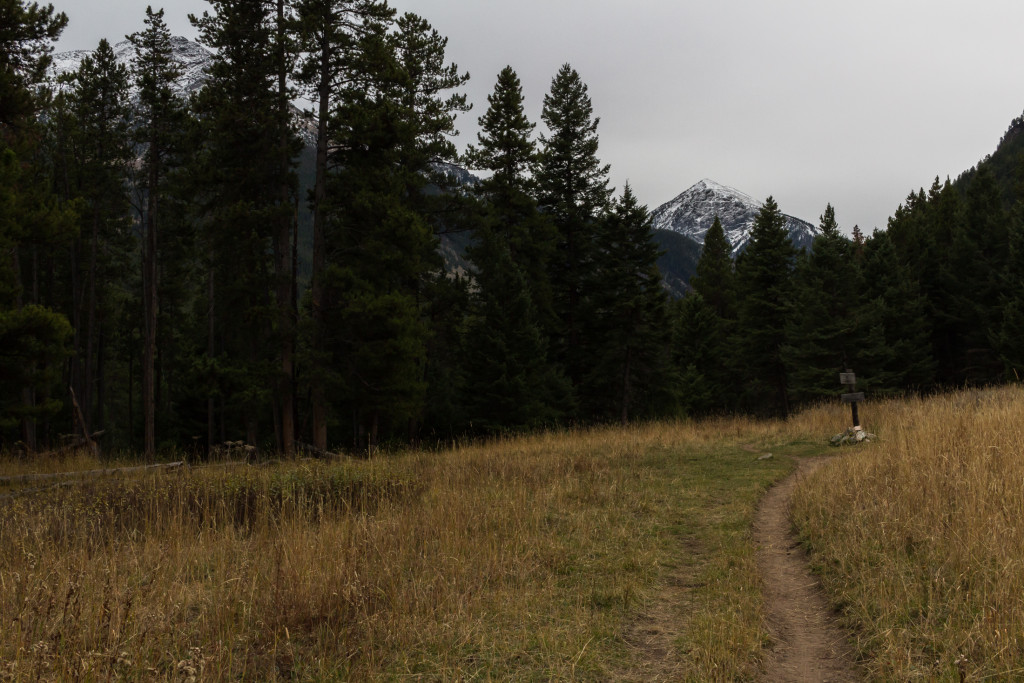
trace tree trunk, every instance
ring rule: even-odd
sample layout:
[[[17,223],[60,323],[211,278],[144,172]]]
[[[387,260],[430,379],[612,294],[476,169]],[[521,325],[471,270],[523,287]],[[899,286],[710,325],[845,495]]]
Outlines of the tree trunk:
[[[325,305],[323,280],[326,267],[325,221],[323,204],[326,196],[326,183],[328,152],[327,127],[330,97],[330,51],[326,38],[321,45],[320,81],[318,85],[318,122],[315,177],[313,204],[313,245],[311,290],[313,333],[312,343],[314,355],[324,350]],[[325,389],[316,368],[310,368],[313,429],[312,441],[315,448],[327,451],[327,418]]]
[[[135,353],[133,351],[128,353],[128,428],[129,452],[134,452],[134,365]]]
[[[215,284],[215,271],[211,264],[208,274],[208,307],[207,311],[208,321],[208,336],[207,357],[212,366],[215,353],[215,330],[214,319],[215,308],[214,304]],[[207,452],[211,451],[216,441],[215,401],[213,389],[210,385],[207,403],[207,418],[208,422],[207,439]]]
[[[291,205],[291,194],[288,179],[290,174],[291,160],[289,153],[289,102],[287,90],[287,57],[285,49],[285,29],[284,0],[278,0],[277,6],[278,48],[278,124],[280,128],[280,158],[279,162],[280,186],[280,213],[275,253],[276,281],[276,296],[279,315],[279,330],[281,337],[278,395],[280,402],[280,445],[285,455],[293,455],[295,438],[294,419],[295,393],[293,379],[294,375],[295,317],[292,292],[295,274],[291,269],[292,258],[290,253],[292,228],[292,211],[285,209]]]
[[[157,307],[157,275],[156,262],[157,240],[157,169],[152,140],[149,164],[149,183],[146,214],[146,242],[143,250],[144,258],[143,270],[144,288],[145,332],[142,386],[142,398],[144,421],[144,440],[143,447],[146,457],[155,456],[155,370]]]
[[[623,426],[627,425],[631,398],[631,370],[632,350],[632,346],[627,346],[622,381],[622,398],[620,419]]]
[[[94,432],[104,430],[105,414],[106,388],[105,373],[105,353],[106,341],[103,326],[100,325],[97,336],[96,369],[96,393],[95,410],[91,428]]]
[[[72,300],[71,305],[71,321],[73,333],[72,346],[74,352],[71,356],[69,366],[70,381],[68,385],[77,388],[80,394],[83,386],[82,347],[81,335],[83,330],[82,321],[83,314],[84,288],[82,287],[77,239],[70,249],[70,269]]]
[[[90,430],[92,419],[94,373],[94,347],[96,328],[96,312],[97,304],[96,279],[99,217],[94,215],[88,279],[88,307],[86,315],[86,343],[83,367],[83,379],[81,407],[86,431]]]

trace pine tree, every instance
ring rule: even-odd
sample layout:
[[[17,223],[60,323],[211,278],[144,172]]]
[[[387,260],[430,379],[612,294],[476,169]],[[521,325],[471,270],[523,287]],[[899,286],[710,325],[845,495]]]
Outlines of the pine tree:
[[[296,290],[297,284],[294,266],[298,256],[291,252],[297,236],[297,176],[294,170],[302,146],[292,121],[292,100],[295,94],[290,82],[294,74],[297,47],[294,34],[293,0],[275,0],[276,12],[273,19],[272,65],[275,82],[274,126],[277,139],[275,147],[277,176],[276,193],[278,205],[273,241],[276,316],[278,351],[278,371],[276,380],[275,427],[278,449],[287,455],[293,455],[295,447],[295,351],[297,328]]]
[[[490,172],[475,189],[476,196],[482,201],[484,208],[479,220],[504,240],[514,263],[523,271],[528,283],[537,321],[545,335],[549,334],[554,324],[549,267],[555,249],[556,231],[549,218],[541,213],[532,193],[533,180],[530,174],[535,166],[537,155],[535,146],[530,137],[534,125],[528,121],[523,110],[523,96],[519,78],[509,66],[499,73],[493,94],[488,96],[489,108],[479,120],[478,146],[470,146],[465,161],[472,168]]]
[[[602,342],[595,350],[595,362],[583,381],[581,394],[590,406],[589,412],[594,415],[616,417],[623,425],[639,412],[653,412],[661,405],[673,384],[668,353],[671,335],[668,313],[668,301],[657,266],[659,251],[653,240],[650,218],[646,208],[639,204],[628,183],[621,196],[601,223],[595,240],[594,273],[602,287],[594,287],[595,331]]]
[[[599,119],[594,117],[592,104],[587,88],[576,71],[566,63],[552,80],[550,91],[545,97],[541,116],[549,132],[540,138],[541,150],[536,176],[540,207],[552,218],[558,231],[557,251],[550,268],[554,299],[554,308],[560,328],[555,337],[554,351],[556,359],[563,364],[574,386],[579,388],[593,361],[594,347],[598,342],[592,330],[592,306],[588,296],[587,279],[592,270],[598,221],[607,208],[612,191],[607,184],[608,166],[601,164],[597,156]]]
[[[511,66],[506,66],[498,75],[494,90],[488,97],[489,108],[479,119],[480,130],[477,136],[479,146],[470,145],[466,154],[466,163],[470,168],[491,171],[491,176],[481,181],[480,191],[497,204],[512,203],[513,195],[526,194],[530,188],[529,174],[535,165],[537,155],[536,146],[531,138],[535,125],[527,119],[524,109],[524,101],[520,79]]]
[[[716,214],[712,225],[707,231],[699,260],[697,264],[695,274],[690,284],[714,310],[720,319],[727,320],[734,319],[736,314],[736,287],[733,261],[731,257],[732,247],[726,239],[720,220]]]
[[[981,164],[967,187],[962,217],[957,223],[952,239],[952,268],[959,285],[951,295],[959,334],[963,339],[964,355],[963,360],[965,379],[973,383],[989,383],[1002,375],[1002,368],[996,352],[991,346],[990,339],[997,334],[1002,322],[1002,313],[999,302],[1002,291],[1002,275],[1006,267],[1009,241],[1007,226],[1009,221],[1004,211],[995,178],[987,164]]]
[[[310,323],[311,367],[315,367],[325,352],[325,319],[328,304],[325,300],[325,283],[328,247],[326,233],[330,200],[328,176],[330,125],[341,94],[355,78],[353,70],[357,61],[356,54],[361,38],[381,29],[382,24],[391,20],[395,12],[384,3],[373,0],[299,0],[296,6],[299,44],[306,57],[298,63],[297,77],[317,107],[315,178],[311,201],[313,217],[313,249],[311,283]],[[312,444],[322,452],[327,449],[327,407],[326,386],[322,372],[309,372],[312,419]]]
[[[0,347],[4,350],[0,357],[0,440],[8,444],[12,428],[20,426],[20,442],[31,451],[37,447],[37,421],[58,413],[62,403],[49,393],[56,384],[62,362],[72,353],[70,346],[72,331],[65,316],[40,303],[36,260],[40,249],[66,245],[77,226],[75,213],[57,203],[50,190],[53,177],[37,156],[41,134],[38,114],[46,105],[35,86],[43,80],[52,46],[66,25],[67,16],[55,12],[52,5],[25,4],[18,0],[0,0],[0,113],[0,253],[5,255],[0,261]],[[22,251],[33,257],[28,288],[22,283]]]
[[[725,236],[720,220],[716,216],[706,235],[694,276],[690,283],[692,290],[675,306],[674,323],[673,360],[681,377],[680,395],[686,413],[700,415],[735,410],[741,384],[729,360],[734,353],[731,343],[737,323],[737,287],[731,246]]]
[[[471,146],[466,156],[470,167],[492,172],[475,190],[482,205],[472,245],[467,250],[475,268],[474,281],[477,287],[472,302],[472,318],[467,337],[470,370],[466,375],[471,418],[476,428],[493,431],[502,427],[523,428],[549,423],[572,409],[563,375],[549,362],[546,330],[552,326],[551,295],[547,270],[554,247],[555,232],[551,223],[540,212],[530,193],[531,181],[529,174],[536,160],[535,147],[530,137],[533,127],[524,114],[521,84],[510,66],[500,72],[494,91],[488,98],[489,108],[479,120],[478,146]]]
[[[885,337],[881,341],[881,348],[871,349],[866,341],[861,349],[859,365],[865,386],[877,392],[892,392],[904,390],[925,390],[931,388],[935,380],[936,365],[932,353],[931,320],[928,315],[928,303],[907,264],[901,261],[888,233],[877,231],[864,242],[864,258],[860,265],[863,288],[860,294],[863,305],[879,310]],[[877,319],[878,315],[870,314],[869,319]]]
[[[738,372],[744,379],[746,386],[745,404],[755,413],[787,416],[789,411],[788,380],[782,350],[786,340],[786,325],[791,312],[792,279],[795,251],[785,226],[785,218],[773,198],[769,197],[758,212],[748,246],[736,265],[739,301],[736,337]]]
[[[273,354],[261,340],[272,338],[278,341],[289,333],[279,323],[284,314],[280,296],[284,260],[281,234],[287,230],[294,212],[295,177],[291,166],[297,140],[282,110],[281,74],[288,69],[279,2],[252,2],[245,0],[209,0],[215,13],[189,17],[200,32],[200,41],[214,51],[208,82],[197,104],[207,129],[207,142],[203,150],[209,194],[203,198],[207,215],[206,237],[212,283],[218,302],[218,317],[211,329],[217,341],[222,388],[236,412],[231,418],[245,425],[246,440],[258,443],[259,417],[273,404],[273,390],[282,391],[281,354]]]
[[[734,408],[736,394],[729,359],[729,321],[720,317],[714,308],[698,290],[694,290],[674,304],[674,316],[672,351],[672,359],[680,379],[678,389],[679,403],[687,415],[699,416],[724,412]]]
[[[794,276],[794,303],[787,330],[788,342],[783,350],[792,398],[796,401],[805,403],[836,394],[837,374],[849,368],[855,369],[861,333],[872,322],[857,320],[858,273],[852,255],[851,244],[838,230],[833,208],[829,203],[820,219],[821,234],[815,238],[811,252],[799,260]]]
[[[1003,275],[1004,293],[1000,298],[1002,305],[1002,319],[998,332],[993,335],[992,343],[997,350],[1004,366],[1005,378],[1019,382],[1024,376],[1024,203],[1019,201],[1013,212],[1009,228],[1009,246],[1008,263]]]
[[[570,405],[568,384],[558,369],[548,362],[547,344],[538,324],[526,277],[513,260],[507,242],[502,235],[484,228],[477,235],[479,242],[474,254],[476,291],[467,336],[467,395],[469,415],[473,429],[494,432],[504,429],[535,428],[553,423],[561,417],[565,408]]]
[[[4,145],[11,146],[19,135],[24,134],[37,110],[38,103],[33,92],[35,86],[45,79],[46,71],[51,61],[52,45],[60,36],[67,24],[67,15],[54,11],[53,5],[26,4],[21,0],[0,0],[0,63],[0,130]]]
[[[410,436],[422,415],[425,392],[425,356],[428,334],[424,290],[430,274],[440,269],[436,236],[425,218],[423,194],[432,163],[456,154],[448,139],[454,132],[454,115],[465,105],[462,97],[445,95],[465,81],[455,68],[443,64],[445,43],[428,24],[410,14],[398,20],[395,33],[373,32],[361,38],[352,80],[344,90],[332,119],[332,139],[339,144],[334,159],[339,171],[330,179],[337,186],[326,242],[336,245],[327,270],[325,296],[331,367],[336,369],[335,393],[354,418],[354,442],[375,449],[381,432],[406,427]],[[343,341],[330,345],[330,341],[343,333]]]
[[[128,36],[134,47],[133,72],[138,87],[140,107],[136,115],[135,139],[144,147],[144,179],[140,188],[145,194],[143,255],[144,343],[143,377],[144,451],[147,457],[153,457],[156,446],[156,387],[157,325],[159,306],[158,230],[161,222],[162,185],[169,156],[181,136],[184,123],[184,104],[174,91],[173,84],[182,73],[173,60],[170,32],[163,19],[163,10],[156,12],[147,6],[145,22],[146,31]]]
[[[74,298],[80,304],[72,311],[77,353],[72,363],[72,379],[86,424],[90,431],[104,427],[107,345],[119,302],[124,300],[130,287],[126,275],[134,270],[130,266],[130,253],[134,245],[128,226],[130,222],[130,205],[126,182],[130,162],[133,158],[130,142],[130,112],[127,105],[129,78],[127,68],[118,64],[109,42],[101,40],[96,50],[84,58],[74,76],[70,94],[72,127],[73,192],[83,200],[82,235],[73,255],[72,271]]]

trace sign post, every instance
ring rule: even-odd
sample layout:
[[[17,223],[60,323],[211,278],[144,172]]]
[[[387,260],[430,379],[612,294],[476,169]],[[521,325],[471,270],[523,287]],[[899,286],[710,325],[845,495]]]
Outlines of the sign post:
[[[844,393],[841,397],[843,402],[851,404],[852,417],[854,430],[858,431],[861,429],[859,420],[858,409],[858,403],[864,400],[865,396],[863,392],[854,392],[856,381],[855,375],[852,370],[847,369],[847,371],[840,374],[840,383],[849,388],[851,393]]]

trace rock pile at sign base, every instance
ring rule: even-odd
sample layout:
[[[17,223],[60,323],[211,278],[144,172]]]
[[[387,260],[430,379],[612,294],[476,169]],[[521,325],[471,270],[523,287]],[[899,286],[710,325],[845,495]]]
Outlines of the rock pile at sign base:
[[[867,432],[860,428],[851,428],[830,438],[830,445],[836,447],[847,445],[855,445],[867,441],[872,441],[878,438],[874,434]]]

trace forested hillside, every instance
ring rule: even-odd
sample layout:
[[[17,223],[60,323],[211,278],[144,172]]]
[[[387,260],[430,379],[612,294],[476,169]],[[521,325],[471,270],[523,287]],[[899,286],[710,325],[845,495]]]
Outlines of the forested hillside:
[[[374,0],[282,0],[258,3],[211,0],[208,13],[191,19],[211,54],[203,88],[187,94],[174,86],[180,74],[162,11],[140,14],[129,66],[119,63],[106,40],[57,82],[47,76],[49,53],[67,20],[50,7],[0,0],[0,227],[0,438],[4,447],[39,451],[96,434],[103,447],[152,454],[167,447],[202,453],[214,444],[237,440],[289,454],[298,448],[370,450],[387,441],[410,443],[563,424],[742,411],[769,415],[836,393],[838,370],[853,367],[867,392],[888,392],[1000,381],[1024,366],[1024,229],[1018,207],[1020,159],[1001,152],[1020,141],[1018,120],[997,153],[961,180],[909,195],[884,233],[845,239],[827,206],[811,251],[795,249],[774,199],[763,202],[747,247],[734,263],[720,222],[709,230],[686,298],[682,281],[662,282],[651,218],[628,186],[615,191],[599,154],[598,119],[582,77],[568,63],[553,76],[539,122],[527,120],[519,78],[511,65],[498,73],[474,143],[461,155],[451,140],[469,105],[461,91],[470,75],[446,59],[446,41],[425,19]],[[469,185],[444,170],[457,162],[483,178]],[[314,103],[313,117],[297,119],[292,102],[300,96]],[[467,257],[454,272],[444,267],[444,248]]]

